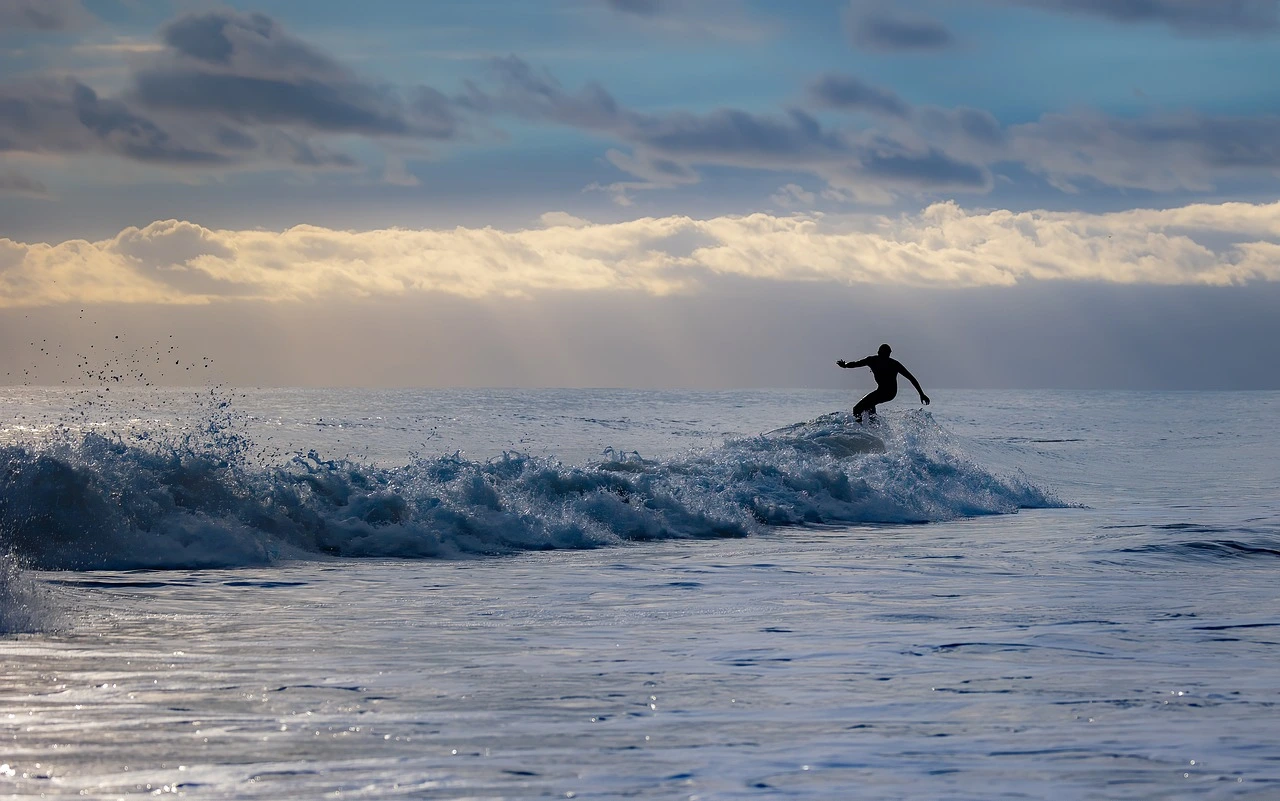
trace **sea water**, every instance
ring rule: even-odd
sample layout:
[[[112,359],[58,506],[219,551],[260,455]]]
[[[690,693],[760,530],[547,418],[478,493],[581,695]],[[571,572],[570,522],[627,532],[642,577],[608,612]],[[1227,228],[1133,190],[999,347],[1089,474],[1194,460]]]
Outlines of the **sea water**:
[[[835,392],[161,390],[113,387],[113,391],[23,388],[0,391],[0,796],[255,798],[1150,798],[1280,798],[1280,589],[1280,447],[1274,438],[1280,393],[937,392],[927,411],[899,398],[869,427],[837,413],[854,399]]]

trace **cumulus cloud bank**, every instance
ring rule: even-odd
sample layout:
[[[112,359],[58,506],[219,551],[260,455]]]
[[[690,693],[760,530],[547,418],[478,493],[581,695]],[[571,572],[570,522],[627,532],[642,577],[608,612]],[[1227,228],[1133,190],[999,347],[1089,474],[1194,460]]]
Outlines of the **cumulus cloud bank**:
[[[697,292],[703,283],[722,276],[755,281],[955,287],[996,286],[1055,281],[1177,285],[1233,285],[1256,281],[1280,281],[1280,204],[1201,204],[1166,210],[1137,210],[1114,213],[967,211],[952,203],[938,203],[917,214],[892,218],[752,215],[701,220],[676,216],[597,225],[565,214],[546,214],[542,227],[511,231],[492,228],[348,231],[301,225],[281,232],[212,229],[173,219],[126,230],[109,240],[26,244],[0,238],[0,305],[12,307],[78,303],[202,303],[238,299],[284,301],[442,293],[472,298],[531,295],[541,292],[633,291],[650,295]]]

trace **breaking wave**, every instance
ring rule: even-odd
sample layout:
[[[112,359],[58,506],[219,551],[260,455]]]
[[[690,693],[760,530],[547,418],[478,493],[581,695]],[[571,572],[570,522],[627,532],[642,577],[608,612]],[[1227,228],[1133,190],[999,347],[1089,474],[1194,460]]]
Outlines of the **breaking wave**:
[[[996,476],[974,463],[928,413],[918,412],[881,421],[871,434],[841,413],[659,461],[607,450],[600,458],[577,466],[514,452],[483,462],[456,455],[417,460],[393,469],[300,453],[282,466],[251,465],[241,441],[218,435],[159,442],[86,434],[39,446],[11,445],[0,449],[0,549],[39,569],[203,568],[251,565],[315,556],[425,558],[601,546],[619,542],[685,537],[741,537],[772,525],[918,523],[1062,504],[1022,479]]]
[[[0,553],[0,635],[45,631],[57,625],[60,621],[59,605],[52,599],[50,590],[19,567],[17,556],[9,553]]]

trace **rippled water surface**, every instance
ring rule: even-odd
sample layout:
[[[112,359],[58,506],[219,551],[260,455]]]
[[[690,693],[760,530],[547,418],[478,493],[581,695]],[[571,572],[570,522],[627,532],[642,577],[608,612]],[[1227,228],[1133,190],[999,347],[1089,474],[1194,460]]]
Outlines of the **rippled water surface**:
[[[109,798],[159,792],[202,798],[366,797],[373,798],[1280,798],[1280,617],[1276,603],[1280,545],[1280,450],[1273,435],[1280,394],[936,393],[931,417],[898,404],[885,410],[884,453],[848,451],[843,420],[755,441],[753,435],[817,417],[850,400],[836,393],[642,393],[638,392],[352,393],[253,391],[234,399],[240,433],[264,449],[262,462],[314,448],[321,459],[348,456],[366,478],[451,455],[483,465],[506,449],[561,462],[551,473],[478,472],[513,518],[494,518],[447,482],[389,483],[419,515],[432,497],[462,516],[461,531],[518,520],[596,520],[594,549],[529,538],[503,555],[456,558],[355,558],[294,551],[238,568],[40,571],[10,564],[0,588],[11,632],[0,639],[1,794]],[[24,390],[7,401],[26,418],[7,427],[10,442],[43,435],[68,398]],[[737,537],[667,529],[691,510],[748,515]],[[178,394],[136,425],[183,430],[209,410]],[[141,466],[92,453],[59,457],[94,482]],[[661,538],[629,539],[618,510],[648,508]],[[546,487],[618,470],[629,480],[549,496]],[[778,526],[756,519],[780,510],[854,522]],[[165,536],[201,538],[202,555],[223,539],[166,523]],[[211,527],[245,524],[245,506],[219,517],[202,510]],[[1071,506],[1014,510],[1035,500],[1027,485]],[[320,507],[329,532],[355,501]],[[610,518],[578,498],[622,499]],[[402,525],[405,538],[440,519],[410,516]],[[932,522],[875,522],[903,508]],[[11,456],[10,468],[33,470],[33,449]],[[105,539],[113,547],[138,547],[146,538]],[[753,463],[749,477],[728,469]]]

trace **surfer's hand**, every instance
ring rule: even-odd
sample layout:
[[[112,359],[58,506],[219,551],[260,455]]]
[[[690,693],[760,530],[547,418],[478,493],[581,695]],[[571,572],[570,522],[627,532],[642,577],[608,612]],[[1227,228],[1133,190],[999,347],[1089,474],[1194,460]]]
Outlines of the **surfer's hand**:
[[[842,359],[838,359],[836,363],[839,367],[843,368],[847,366],[846,361]]]
[[[928,396],[921,392],[920,397],[921,403],[926,406],[930,405],[930,400]]]

